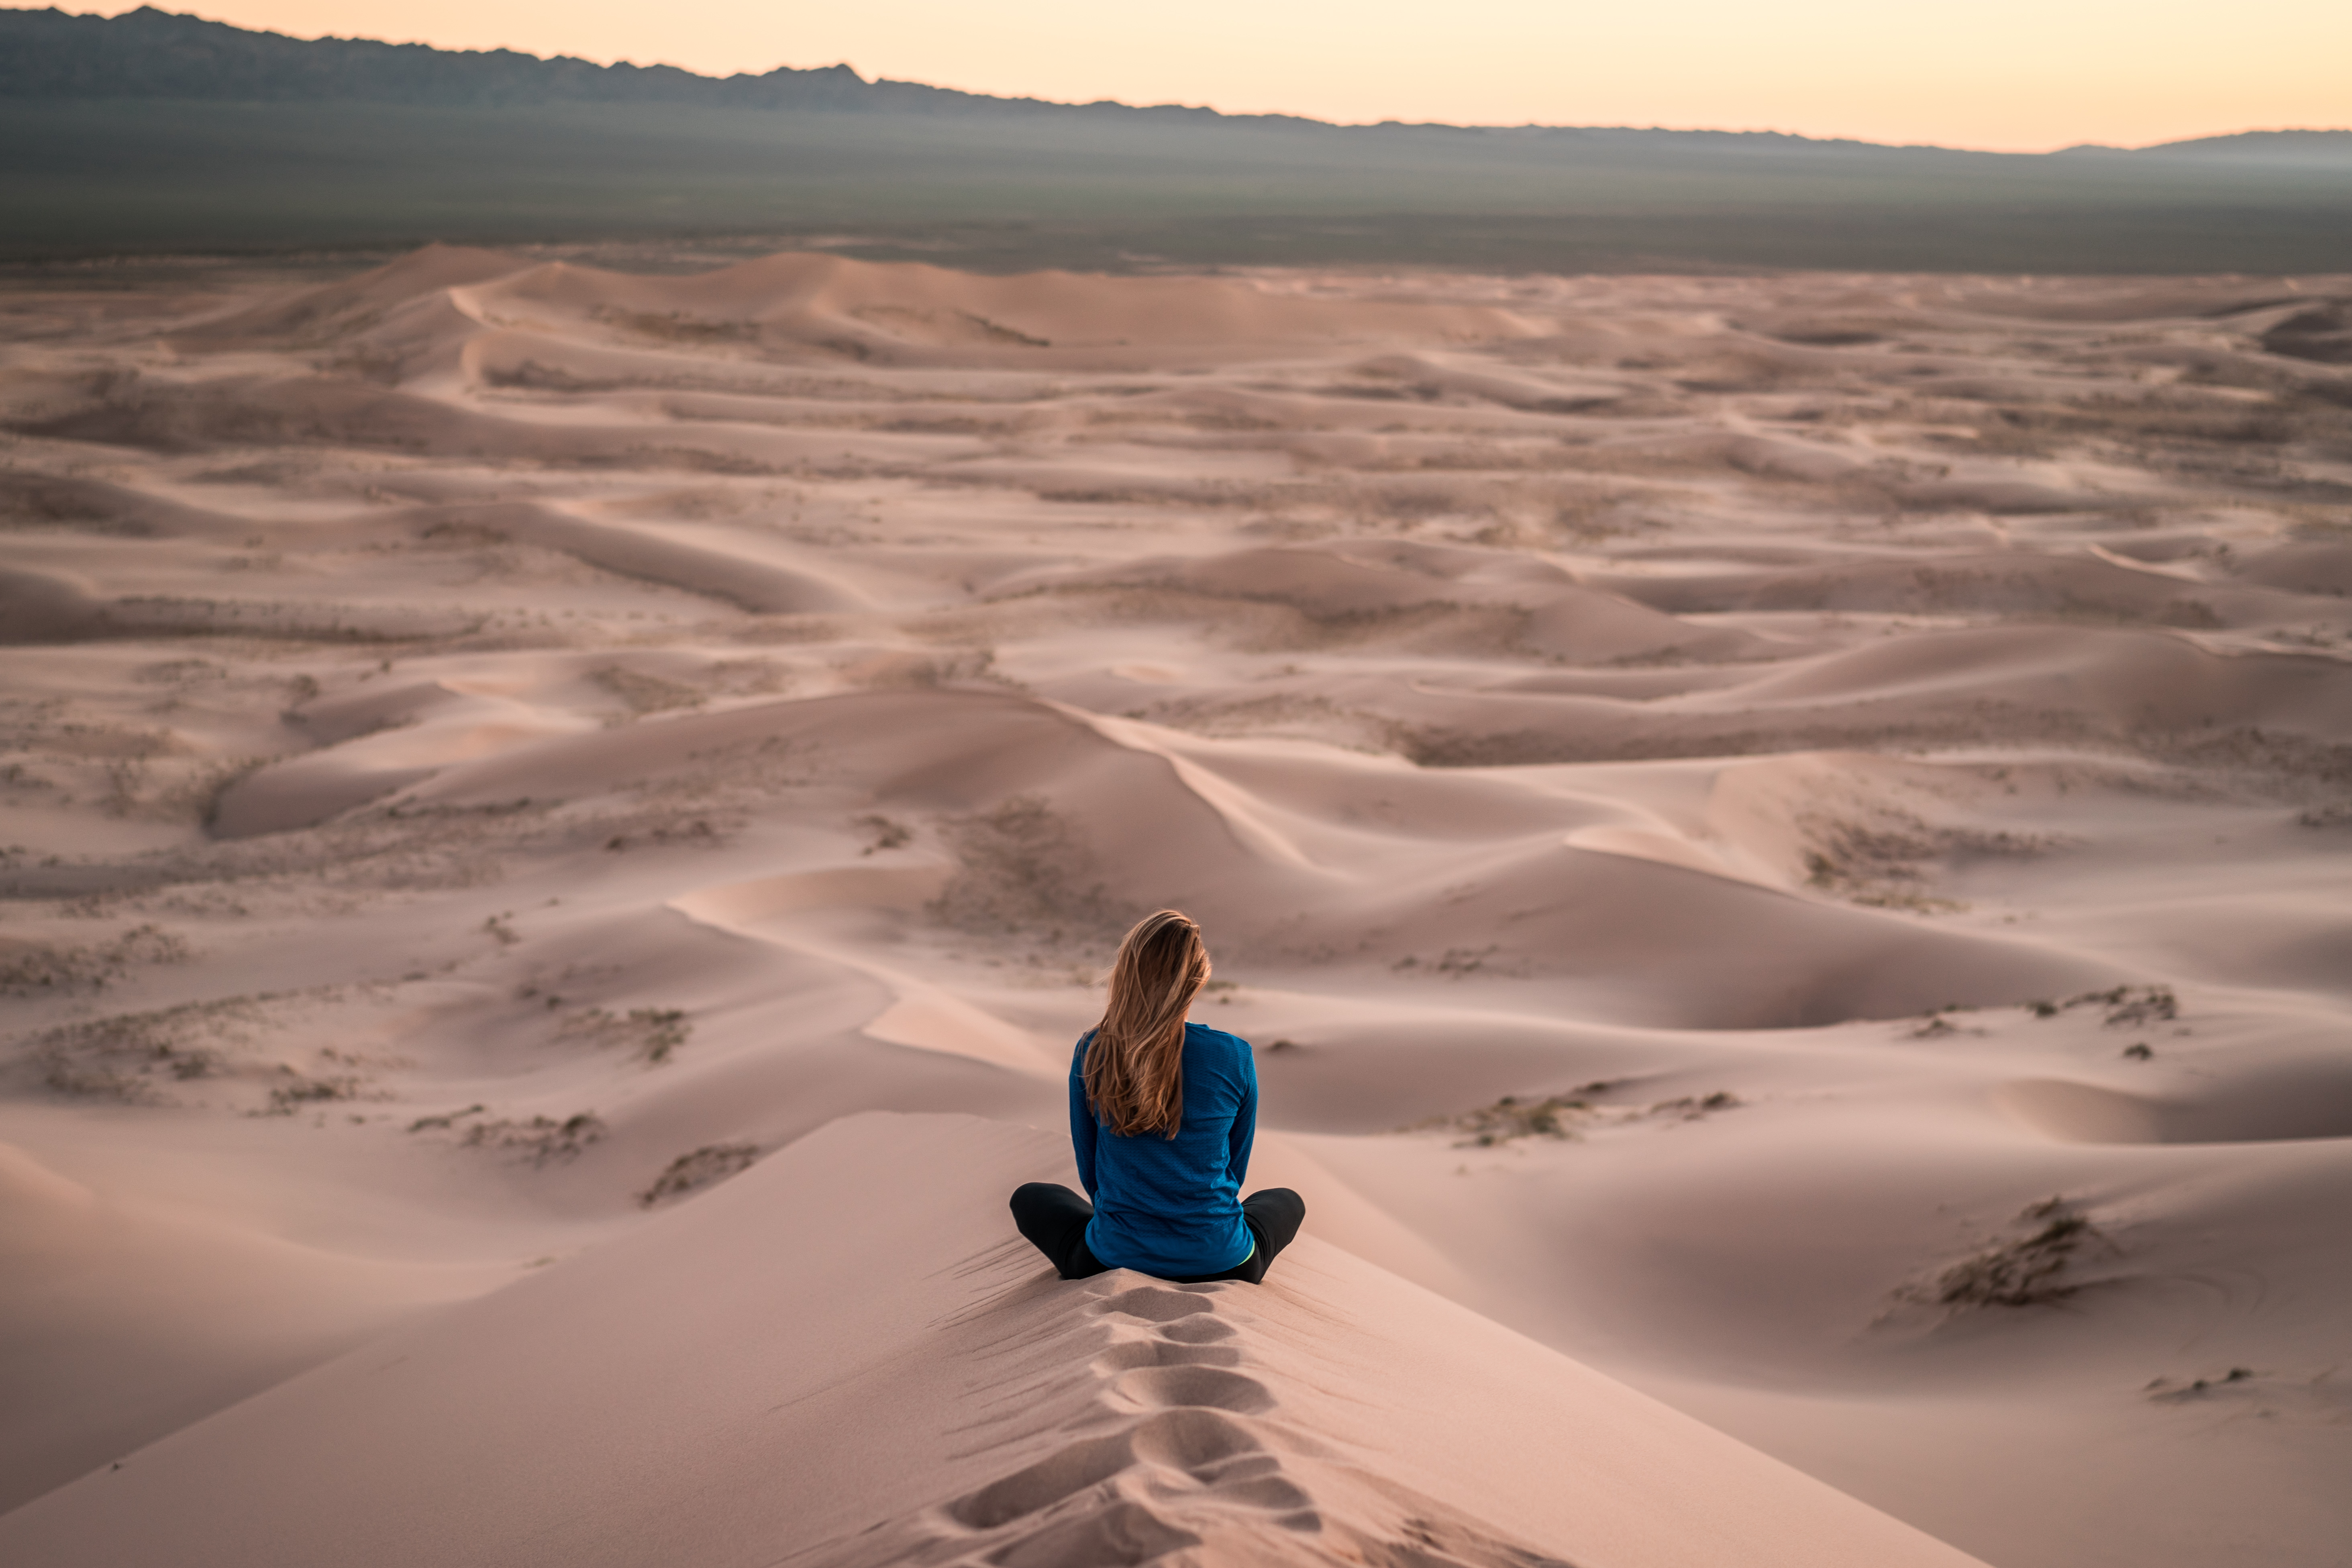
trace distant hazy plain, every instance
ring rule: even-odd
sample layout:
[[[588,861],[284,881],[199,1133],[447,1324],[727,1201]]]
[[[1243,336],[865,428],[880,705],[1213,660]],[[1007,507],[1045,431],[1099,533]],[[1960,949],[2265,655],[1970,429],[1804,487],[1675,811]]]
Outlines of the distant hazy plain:
[[[679,238],[824,244],[870,258],[918,258],[999,272],[1049,265],[1112,270],[1269,264],[1433,266],[1507,272],[1809,268],[2107,273],[2289,272],[2339,268],[2352,253],[2352,165],[2113,154],[2024,157],[1921,150],[1538,132],[1175,123],[1074,116],[976,118],[731,110],[656,103],[470,109],[387,104],[0,100],[0,258],[23,263],[131,253],[364,250],[436,239],[493,243]]]

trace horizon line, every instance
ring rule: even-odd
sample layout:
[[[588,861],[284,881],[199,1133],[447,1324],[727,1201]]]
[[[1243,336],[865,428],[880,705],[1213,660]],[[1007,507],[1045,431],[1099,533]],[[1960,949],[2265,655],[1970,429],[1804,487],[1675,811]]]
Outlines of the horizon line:
[[[1937,151],[2004,157],[2044,157],[2074,152],[2130,153],[2242,136],[2296,134],[2352,134],[2352,126],[2252,126],[2132,145],[2088,141],[2034,150],[1966,146],[1937,142],[1881,142],[1847,134],[1817,134],[1763,127],[1566,124],[1529,121],[1513,124],[1417,120],[1339,121],[1286,110],[1236,110],[1171,101],[1140,104],[1108,97],[1083,100],[1055,99],[863,74],[847,59],[809,68],[779,63],[763,71],[745,69],[721,76],[666,61],[602,60],[576,54],[541,54],[504,45],[490,48],[453,48],[427,42],[329,33],[309,36],[244,26],[194,12],[177,12],[149,3],[118,13],[68,11],[65,6],[0,4],[0,11],[41,12],[111,22],[145,13],[194,21],[246,34],[303,42],[362,43],[464,57],[510,55],[541,63],[570,62],[603,70],[672,71],[708,82],[763,79],[784,71],[799,75],[844,70],[863,85],[910,87],[1009,103],[1028,103],[1064,109],[1114,108],[1140,112],[1165,110],[1226,119],[1287,121],[1339,130],[1403,129],[1477,132],[1642,132],[1672,134],[1781,137],[1795,141],[1908,151]]]

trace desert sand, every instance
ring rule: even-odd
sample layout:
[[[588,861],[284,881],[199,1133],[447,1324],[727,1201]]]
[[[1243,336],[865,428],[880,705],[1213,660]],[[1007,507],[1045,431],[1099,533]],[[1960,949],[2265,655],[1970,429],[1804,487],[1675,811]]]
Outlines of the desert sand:
[[[15,1563],[1093,1563],[2340,1564],[2352,1521],[2352,460],[2351,279],[984,277],[804,253],[658,276],[442,247],[329,284],[212,274],[0,295],[0,1559]],[[1061,1076],[1123,924],[1165,903],[1203,921],[1219,970],[1196,1015],[1255,1043],[1264,1105],[1253,1183],[1300,1189],[1308,1229],[1263,1287],[1054,1280],[1002,1206],[1019,1180],[1069,1179]]]

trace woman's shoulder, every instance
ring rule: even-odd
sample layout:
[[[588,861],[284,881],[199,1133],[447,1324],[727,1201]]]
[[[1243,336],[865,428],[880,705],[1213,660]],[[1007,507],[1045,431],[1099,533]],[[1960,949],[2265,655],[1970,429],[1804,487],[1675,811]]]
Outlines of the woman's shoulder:
[[[1185,1026],[1187,1051],[1204,1050],[1216,1055],[1245,1060],[1249,1059],[1251,1048],[1247,1041],[1228,1032],[1188,1020]]]

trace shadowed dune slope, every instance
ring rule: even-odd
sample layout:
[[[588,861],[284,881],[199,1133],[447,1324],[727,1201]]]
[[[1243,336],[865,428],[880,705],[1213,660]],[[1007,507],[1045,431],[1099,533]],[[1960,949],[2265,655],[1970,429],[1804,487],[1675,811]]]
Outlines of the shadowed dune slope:
[[[881,811],[946,816],[966,858],[955,889],[974,921],[1056,928],[1099,943],[1157,900],[1192,909],[1247,950],[1272,955],[1311,937],[1331,963],[1391,973],[1468,953],[1493,977],[1577,982],[1591,1010],[1679,1027],[1788,1027],[1911,1014],[1945,1005],[2012,1004],[2113,980],[2113,969],[1997,937],[1936,931],[1886,913],[1825,906],[1656,855],[1584,848],[1564,837],[1597,816],[1571,802],[1528,800],[1519,808],[1554,826],[1549,844],[1507,830],[1478,850],[1390,835],[1390,843],[1299,844],[1282,831],[1286,813],[1221,773],[1221,747],[1169,741],[1014,694],[964,690],[849,694],[670,719],[655,751],[639,731],[604,731],[533,738],[529,714],[485,699],[383,692],[406,722],[253,773],[223,793],[215,831],[236,837],[310,826],[351,805],[401,790],[390,811],[644,790],[733,748],[804,752],[819,768],[861,781]],[[1463,789],[1462,831],[1476,830],[1475,790]],[[1695,948],[1716,955],[1699,973],[1684,956]]]

